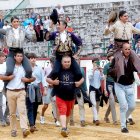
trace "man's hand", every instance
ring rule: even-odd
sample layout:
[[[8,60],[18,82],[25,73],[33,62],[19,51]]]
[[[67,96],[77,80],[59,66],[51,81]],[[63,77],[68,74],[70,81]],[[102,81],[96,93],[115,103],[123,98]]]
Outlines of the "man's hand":
[[[79,82],[75,82],[75,86],[78,87],[80,87],[81,83],[82,82],[77,81]]]
[[[20,79],[22,80],[20,81],[24,82],[28,81],[28,78],[24,77]]]
[[[24,77],[20,79],[22,80],[21,81],[25,83],[28,82],[32,82],[37,78],[33,77],[29,78]]]
[[[74,59],[78,59],[78,57],[76,54],[74,55],[73,56]]]
[[[108,93],[105,89],[104,91],[104,95],[107,97],[108,97]]]
[[[53,79],[53,85],[59,85],[59,80],[55,79],[54,81]]]
[[[42,96],[46,96],[47,94],[47,89],[48,88],[44,87],[44,90],[42,94],[44,95]]]
[[[8,75],[9,80],[12,80],[15,76],[14,75],[10,75],[9,77]]]

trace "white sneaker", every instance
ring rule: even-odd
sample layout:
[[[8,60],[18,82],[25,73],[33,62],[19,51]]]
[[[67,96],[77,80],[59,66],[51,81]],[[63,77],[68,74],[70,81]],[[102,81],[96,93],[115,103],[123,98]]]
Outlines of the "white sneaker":
[[[60,122],[58,121],[55,122],[56,126],[56,127],[60,127]]]
[[[40,122],[41,124],[45,124],[45,117],[44,116],[40,116]]]

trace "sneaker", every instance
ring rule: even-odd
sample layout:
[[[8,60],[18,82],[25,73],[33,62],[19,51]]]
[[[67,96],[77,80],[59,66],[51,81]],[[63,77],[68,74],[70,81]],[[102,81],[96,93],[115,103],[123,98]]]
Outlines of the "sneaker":
[[[99,120],[96,120],[95,123],[96,127],[97,126],[100,124]]]
[[[60,127],[60,122],[58,121],[55,122],[56,126],[56,127]]]
[[[120,130],[122,131],[120,132],[125,133],[129,133],[128,129],[126,128],[124,128]]]
[[[132,120],[134,119],[129,118],[131,119],[128,119],[130,125],[134,125],[136,123]]]
[[[70,126],[74,126],[74,121],[72,120],[70,120]]]
[[[31,132],[27,129],[25,130],[23,130],[23,138],[26,138],[30,133]]]
[[[104,118],[104,120],[106,123],[110,123],[110,122],[109,118]]]
[[[11,137],[16,137],[17,136],[17,132],[14,130],[12,130],[11,133]]]
[[[61,135],[64,137],[68,137],[68,133],[67,128],[62,128],[61,131]]]
[[[44,116],[40,116],[40,122],[41,124],[45,124],[45,117]]]
[[[82,126],[80,127],[85,127],[85,122],[86,121],[82,120],[80,125]]]

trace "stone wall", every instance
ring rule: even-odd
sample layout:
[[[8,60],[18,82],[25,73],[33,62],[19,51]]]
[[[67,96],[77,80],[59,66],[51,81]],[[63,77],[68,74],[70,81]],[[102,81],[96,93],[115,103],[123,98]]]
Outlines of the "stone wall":
[[[111,36],[112,39],[112,35],[106,37],[102,35],[105,28],[107,19],[109,14],[113,9],[120,10],[127,10],[129,14],[130,20],[131,22],[135,22],[133,21],[140,16],[140,1],[138,0],[134,0],[136,1],[125,1],[119,2],[103,3],[80,5],[64,6],[65,14],[65,15],[70,17],[72,22],[72,26],[74,29],[76,33],[80,35],[83,41],[83,50],[80,54],[84,56],[87,55],[94,55],[98,53],[104,54],[106,53],[106,49],[105,49],[109,44],[109,40]],[[25,44],[25,51],[32,51],[36,52],[39,56],[45,55],[46,56],[52,52],[48,49],[47,45],[48,46],[47,42],[43,42],[45,43],[39,43],[35,44],[31,47],[31,43]],[[43,17],[51,11],[49,7],[45,8],[38,8],[34,9],[36,13],[40,13]],[[18,16],[23,18],[27,13],[28,13],[33,9],[26,9],[22,10],[22,15]]]

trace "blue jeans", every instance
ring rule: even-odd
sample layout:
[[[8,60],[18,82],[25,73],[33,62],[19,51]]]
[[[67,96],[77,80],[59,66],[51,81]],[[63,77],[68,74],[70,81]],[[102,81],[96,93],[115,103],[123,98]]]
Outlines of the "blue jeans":
[[[31,126],[34,126],[36,122],[37,113],[38,107],[38,102],[36,101],[32,103],[28,97],[26,97],[26,101],[27,113],[28,118],[29,122],[30,127]]]
[[[135,104],[134,89],[133,84],[131,85],[125,86],[118,83],[115,83],[115,92],[119,102],[120,108],[120,116],[121,124],[121,128],[126,128],[126,120],[135,108]]]

